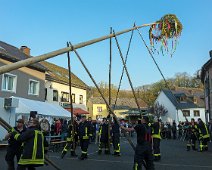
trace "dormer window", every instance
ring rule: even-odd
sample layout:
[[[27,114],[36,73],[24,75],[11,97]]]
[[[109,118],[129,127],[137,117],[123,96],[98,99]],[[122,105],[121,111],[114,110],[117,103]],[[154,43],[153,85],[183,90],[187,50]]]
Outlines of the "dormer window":
[[[186,100],[186,96],[181,96],[180,98],[180,102],[185,102]]]

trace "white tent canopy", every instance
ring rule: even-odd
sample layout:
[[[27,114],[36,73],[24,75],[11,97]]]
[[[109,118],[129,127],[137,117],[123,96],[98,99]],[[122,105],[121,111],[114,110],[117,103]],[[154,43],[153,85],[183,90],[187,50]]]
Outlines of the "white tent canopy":
[[[29,114],[31,110],[32,111],[37,111],[38,115],[48,116],[55,117],[66,117],[70,118],[71,117],[71,113],[60,106],[59,105],[55,105],[50,103],[38,101],[28,99],[17,97],[11,97],[19,100],[18,108],[17,106],[16,110],[16,114]]]

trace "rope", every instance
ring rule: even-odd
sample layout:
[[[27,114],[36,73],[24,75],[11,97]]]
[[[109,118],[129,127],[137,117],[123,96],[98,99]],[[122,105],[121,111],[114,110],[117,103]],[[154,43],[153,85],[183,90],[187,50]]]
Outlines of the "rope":
[[[147,49],[155,64],[160,73],[163,78],[165,82],[166,87],[169,88],[168,84],[163,74],[156,61],[154,58],[154,57],[151,51],[147,45],[144,39],[139,30],[140,29],[136,29],[138,32],[140,36],[140,37],[142,40]]]
[[[168,83],[165,78],[160,68],[159,67],[159,66],[154,58],[154,57],[151,51],[147,45],[143,37],[138,28],[135,29],[138,31],[138,32],[140,36],[140,38],[141,38],[149,53],[155,64],[161,75],[162,76],[166,86],[168,89],[169,91],[170,89],[171,93],[173,95],[174,99],[175,97],[172,92],[170,87],[169,87]],[[180,107],[179,109],[182,111],[183,114],[183,111]],[[186,118],[184,119],[187,119],[185,115],[182,115]],[[175,101],[178,103],[179,103],[177,100]],[[179,107],[179,105],[177,106]]]

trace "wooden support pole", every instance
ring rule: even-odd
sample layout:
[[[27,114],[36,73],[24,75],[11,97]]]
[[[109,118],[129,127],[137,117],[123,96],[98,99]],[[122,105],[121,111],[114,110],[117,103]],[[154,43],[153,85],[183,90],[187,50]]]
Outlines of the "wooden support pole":
[[[80,48],[96,43],[107,39],[116,36],[129,32],[133,30],[138,29],[144,27],[150,26],[157,23],[151,23],[149,24],[144,24],[140,26],[136,26],[132,28],[127,29],[123,31],[118,32],[114,35],[115,34],[111,34],[104,36],[103,36],[99,38],[93,39],[89,41],[83,42],[75,45],[74,44],[72,49],[72,47],[68,47],[64,48],[51,52],[41,55],[34,57],[33,57],[23,60],[7,65],[1,66],[0,69],[0,74],[1,74],[15,70],[19,68],[23,67],[46,60],[50,58],[52,58],[59,55],[66,53],[70,51],[73,51],[73,48],[76,49]]]
[[[92,76],[90,72],[83,61],[80,56],[76,50],[72,45],[73,44],[69,43],[73,48],[73,50],[75,53],[80,62],[89,76],[93,82],[95,86],[100,94],[106,105],[109,110],[109,111],[113,116],[114,120],[117,122],[120,127],[121,127],[120,123],[117,118],[117,117],[113,111],[113,110],[110,106],[103,94],[98,86],[96,82]],[[124,129],[124,133],[126,137],[126,138],[133,149],[134,150],[135,150],[135,146],[134,145],[130,138],[126,135],[126,131]]]

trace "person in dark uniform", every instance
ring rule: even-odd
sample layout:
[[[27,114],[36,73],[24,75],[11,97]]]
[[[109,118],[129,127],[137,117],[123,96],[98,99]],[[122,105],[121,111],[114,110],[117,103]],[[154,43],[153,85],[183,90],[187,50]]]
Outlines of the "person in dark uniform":
[[[210,137],[208,129],[205,123],[199,118],[198,119],[198,123],[197,127],[199,134],[199,143],[200,141],[199,146],[199,150],[200,152],[205,151],[209,150],[208,149],[208,144],[207,144],[210,139]]]
[[[112,139],[114,151],[113,155],[116,156],[120,156],[120,125],[119,127],[118,122],[116,122],[115,118],[114,121],[112,125],[112,131],[111,129],[112,133]]]
[[[76,144],[77,140],[76,142],[75,136],[77,135],[77,126],[78,126],[75,120],[74,123],[74,136],[73,133],[73,126],[71,120],[68,123],[68,132],[66,140],[66,144],[62,152],[61,157],[62,159],[66,154],[67,152],[70,148],[71,154],[71,156],[75,157],[77,156],[75,152]]]
[[[87,158],[87,153],[89,142],[89,137],[91,132],[90,128],[91,128],[89,123],[87,122],[86,117],[85,115],[82,115],[81,118],[78,128],[78,132],[80,143],[81,148],[81,152],[82,152],[80,157],[78,158],[82,160],[83,160]]]
[[[183,132],[183,125],[181,121],[180,121],[178,125],[178,139],[181,140]]]
[[[109,130],[108,131],[109,126],[106,118],[103,118],[102,124],[100,126],[99,130],[100,142],[99,147],[98,154],[101,154],[102,152],[103,147],[105,150],[105,154],[109,154],[109,145],[108,141],[109,133],[108,134]]]
[[[153,153],[154,159],[155,161],[159,161],[161,158],[160,148],[161,134],[160,122],[159,121],[156,117],[154,121],[155,121],[155,122],[151,124],[150,125],[152,129],[153,146]]]
[[[197,125],[194,119],[192,117],[188,130],[188,136],[187,147],[187,151],[190,151],[191,147],[192,147],[193,150],[196,150],[197,132],[198,134]]]
[[[14,159],[16,155],[17,161],[18,162],[21,156],[22,151],[23,147],[22,149],[22,143],[18,141],[16,141],[11,135],[10,137],[10,133],[8,133],[5,137],[8,141],[7,153],[6,154],[5,159],[7,163],[8,167],[7,169],[10,170],[15,170]],[[18,119],[17,124],[12,131],[14,130],[15,131],[19,133],[20,134],[24,132],[25,132],[26,128],[24,124],[24,120],[22,119]]]
[[[93,124],[91,116],[90,118],[89,116],[87,121],[90,127],[89,141],[89,145],[92,141],[94,128],[93,130]]]
[[[47,140],[46,142],[45,139],[42,132],[41,132],[39,127],[39,123],[38,119],[34,118],[36,119],[30,119],[28,123],[28,127],[24,133],[20,134],[16,132],[12,132],[11,135],[15,140],[19,142],[23,142],[24,144],[23,148],[23,152],[19,161],[18,160],[18,165],[17,170],[26,170],[28,167],[28,170],[35,170],[35,167],[42,166],[44,165],[44,158],[45,148],[47,144]]]
[[[177,131],[177,126],[175,120],[173,120],[172,127],[171,126],[172,130],[172,135],[173,139],[176,139],[177,135],[176,137]]]
[[[120,127],[128,131],[130,131],[135,130],[137,134],[137,144],[135,149],[134,162],[133,170],[140,170],[142,169],[142,165],[145,162],[146,169],[149,170],[154,170],[154,164],[153,159],[152,148],[151,129],[148,124],[149,120],[147,116],[142,116],[144,117],[140,120],[139,120],[137,125],[133,128],[126,128],[122,126]]]

